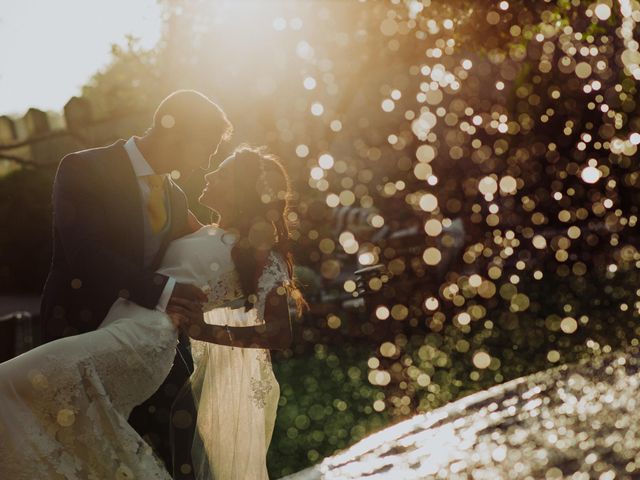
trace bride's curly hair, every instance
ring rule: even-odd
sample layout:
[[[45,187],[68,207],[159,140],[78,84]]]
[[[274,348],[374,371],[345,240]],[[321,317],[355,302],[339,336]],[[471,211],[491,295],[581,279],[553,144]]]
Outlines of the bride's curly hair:
[[[286,287],[290,296],[296,303],[298,316],[308,305],[295,282],[291,247],[290,224],[289,215],[292,196],[289,177],[283,165],[275,155],[268,153],[266,147],[255,147],[247,145],[241,145],[234,150],[233,203],[234,230],[240,236],[230,252],[237,271],[242,289],[249,299],[257,297],[257,282],[264,268],[270,251],[277,251],[286,262],[290,279]],[[253,306],[251,300],[244,306],[248,309]]]

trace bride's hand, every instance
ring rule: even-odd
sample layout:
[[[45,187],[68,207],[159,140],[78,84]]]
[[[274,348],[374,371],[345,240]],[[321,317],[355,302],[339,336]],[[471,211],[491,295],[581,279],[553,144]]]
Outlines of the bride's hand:
[[[166,312],[177,327],[187,334],[192,338],[197,339],[203,331],[206,325],[201,305],[197,302],[193,302],[185,299],[177,298],[167,307]]]

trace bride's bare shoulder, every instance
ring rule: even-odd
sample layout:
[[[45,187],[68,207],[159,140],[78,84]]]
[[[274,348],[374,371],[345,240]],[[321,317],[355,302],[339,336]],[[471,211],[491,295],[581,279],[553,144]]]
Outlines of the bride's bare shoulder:
[[[217,237],[222,243],[226,245],[231,246],[235,243],[238,237],[236,233],[225,230],[217,224],[213,223],[206,226],[208,228],[207,232],[211,235]]]

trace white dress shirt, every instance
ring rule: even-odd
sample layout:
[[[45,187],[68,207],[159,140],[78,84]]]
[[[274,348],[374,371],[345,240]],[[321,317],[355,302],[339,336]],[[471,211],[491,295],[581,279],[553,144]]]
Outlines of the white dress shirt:
[[[142,177],[149,175],[155,175],[155,173],[138,148],[133,136],[125,142],[124,147],[130,159],[133,170],[137,177],[142,199],[144,216],[148,215],[146,207],[150,191],[150,186]],[[156,310],[165,311],[172,294],[176,282],[173,277],[169,277],[167,282],[156,306]]]

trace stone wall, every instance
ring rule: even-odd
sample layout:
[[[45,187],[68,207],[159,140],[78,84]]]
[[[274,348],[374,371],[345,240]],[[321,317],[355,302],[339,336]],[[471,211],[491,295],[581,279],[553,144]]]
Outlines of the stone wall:
[[[17,119],[6,116],[0,116],[0,160],[14,160],[41,165],[56,165],[63,156],[71,152],[109,144],[120,138],[127,138],[133,135],[141,135],[150,126],[153,112],[139,112],[108,119],[95,119],[88,100],[74,96],[64,107],[64,120],[62,128],[53,126],[55,124],[46,112],[33,108],[29,109],[23,117]]]

